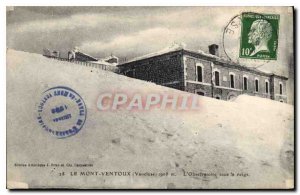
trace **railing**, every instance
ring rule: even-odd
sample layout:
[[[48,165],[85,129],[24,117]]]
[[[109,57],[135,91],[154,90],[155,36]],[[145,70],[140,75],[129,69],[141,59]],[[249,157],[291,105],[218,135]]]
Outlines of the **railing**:
[[[46,57],[57,60],[62,61],[64,61],[77,64],[84,66],[97,68],[107,71],[113,72],[119,74],[120,74],[120,71],[118,67],[111,65],[101,64],[90,62],[86,62],[74,60],[70,60],[66,58],[63,58],[50,56],[43,55]]]

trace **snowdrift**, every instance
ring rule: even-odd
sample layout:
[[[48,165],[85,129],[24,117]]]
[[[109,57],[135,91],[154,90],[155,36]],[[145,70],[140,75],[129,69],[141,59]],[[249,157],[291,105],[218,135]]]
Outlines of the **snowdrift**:
[[[40,55],[11,50],[7,50],[7,153],[8,181],[25,183],[32,187],[40,187],[46,186],[60,187],[64,186],[75,187],[85,182],[84,188],[127,188],[131,186],[135,188],[287,188],[293,187],[294,169],[294,111],[291,105],[260,98],[243,95],[238,97],[235,101],[230,102],[199,96],[201,104],[201,111],[179,112],[153,110],[149,112],[135,112],[123,110],[100,112],[97,108],[96,102],[99,93],[112,90],[119,91],[129,90],[146,92],[159,91],[165,91],[179,93],[183,92],[93,68],[46,58]],[[87,109],[87,120],[83,128],[78,134],[66,139],[56,139],[40,128],[35,119],[35,109],[41,94],[45,89],[62,85],[67,86],[77,91],[85,101]],[[13,166],[15,162],[56,163],[92,163],[93,167],[82,167],[80,171],[129,171],[143,173],[143,176],[98,177],[94,176],[70,177],[57,177],[60,168],[54,169],[27,169],[17,168]],[[153,172],[158,173],[169,172],[167,176],[146,176]],[[74,171],[73,167],[63,169]],[[35,178],[34,174],[39,174],[40,178]],[[176,174],[171,177],[170,173]]]

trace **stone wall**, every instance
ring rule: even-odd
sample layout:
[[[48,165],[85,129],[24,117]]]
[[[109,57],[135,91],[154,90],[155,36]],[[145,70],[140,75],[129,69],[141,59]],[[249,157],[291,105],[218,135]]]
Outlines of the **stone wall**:
[[[200,58],[196,56],[185,54],[183,59],[186,75],[185,74],[186,86],[185,91],[196,93],[199,91],[205,91],[205,96],[213,97],[225,100],[227,100],[233,97],[241,94],[245,94],[267,98],[274,99],[278,101],[280,100],[286,103],[286,82],[283,78],[277,77],[274,79],[268,74],[257,71],[250,70],[248,71],[238,67],[220,63],[216,62],[212,63],[209,59]],[[212,71],[216,71],[219,72],[219,86],[214,85],[213,89],[211,83],[212,75]],[[202,82],[198,82],[197,71],[197,66],[202,66]],[[279,82],[281,82],[283,87],[283,95],[279,95]],[[234,81],[234,88],[231,87],[230,82],[230,75],[233,75]],[[247,78],[247,88],[244,88],[244,77]],[[256,91],[255,80],[258,80],[258,91]],[[266,81],[268,86],[268,91],[266,91]]]
[[[127,75],[137,79],[153,82],[157,84],[166,86],[182,90],[184,89],[183,77],[182,56],[182,52],[180,51],[170,53],[141,60],[126,63],[119,66],[121,74]]]

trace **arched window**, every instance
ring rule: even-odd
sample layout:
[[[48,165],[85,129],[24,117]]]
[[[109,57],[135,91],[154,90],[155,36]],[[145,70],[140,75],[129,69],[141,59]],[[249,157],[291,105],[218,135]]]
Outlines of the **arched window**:
[[[201,91],[197,92],[198,95],[205,96],[205,93]]]
[[[215,71],[215,82],[216,86],[220,86],[220,73],[217,71]]]
[[[233,73],[229,73],[230,75],[230,88],[235,88],[235,74]]]
[[[221,96],[219,95],[215,95],[216,100],[217,99],[221,99]]]
[[[268,95],[269,91],[269,81],[266,80],[265,83],[265,93],[267,93]]]
[[[255,78],[255,92],[258,92],[259,90],[259,82],[258,78]]]
[[[283,93],[283,86],[281,82],[279,85],[280,93],[281,96]]]
[[[248,78],[245,74],[243,77],[243,88],[244,90],[248,90]]]
[[[205,91],[201,89],[197,89],[196,88],[195,93],[202,96],[205,96]]]
[[[199,82],[203,82],[203,65],[199,63],[197,63],[196,66],[196,71],[197,81]]]

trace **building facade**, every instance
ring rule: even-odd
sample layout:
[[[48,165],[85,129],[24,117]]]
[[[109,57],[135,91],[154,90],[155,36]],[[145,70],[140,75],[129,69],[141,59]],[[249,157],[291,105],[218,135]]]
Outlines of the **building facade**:
[[[232,63],[224,60],[218,57],[218,45],[211,45],[209,48],[210,54],[188,50],[181,48],[140,58],[118,65],[119,71],[123,74],[130,77],[156,83],[156,84],[165,86],[192,93],[224,100],[229,100],[236,97],[241,94],[247,94],[261,97],[283,102],[287,102],[286,87],[286,82],[288,78],[278,75],[264,72],[251,68]]]

